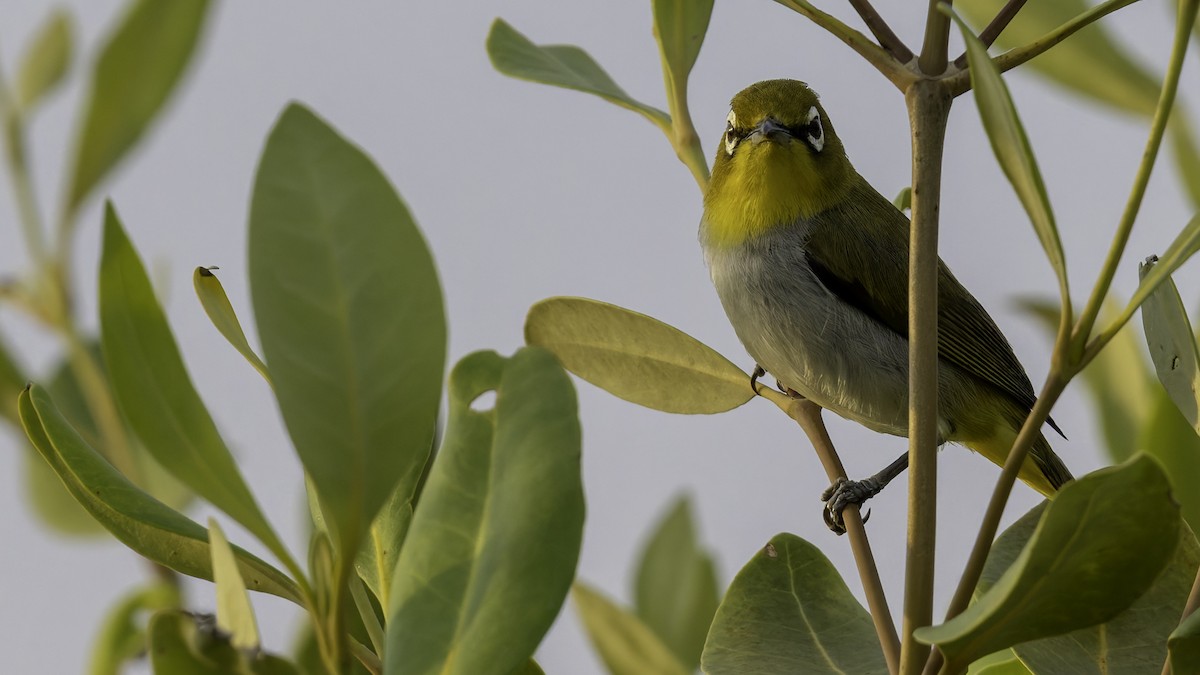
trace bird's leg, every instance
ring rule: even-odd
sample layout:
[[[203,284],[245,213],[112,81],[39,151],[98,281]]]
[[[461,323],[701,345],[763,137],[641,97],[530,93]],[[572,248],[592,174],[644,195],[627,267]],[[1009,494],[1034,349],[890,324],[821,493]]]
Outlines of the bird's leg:
[[[897,476],[908,468],[909,458],[907,451],[882,470],[870,477],[860,481],[851,481],[843,477],[839,479],[822,493],[821,498],[825,503],[824,518],[826,523],[832,531],[839,535],[844,534],[845,530],[842,512],[848,505],[860,505],[878,493]],[[868,519],[864,517],[864,522]]]

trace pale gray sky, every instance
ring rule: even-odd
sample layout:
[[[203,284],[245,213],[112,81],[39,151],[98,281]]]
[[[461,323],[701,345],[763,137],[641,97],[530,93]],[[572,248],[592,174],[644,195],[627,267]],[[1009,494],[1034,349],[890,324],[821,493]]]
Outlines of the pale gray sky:
[[[266,1],[219,3],[190,77],[144,145],[100,191],[112,197],[140,253],[166,271],[169,317],[191,373],[267,512],[300,552],[301,476],[267,387],[207,322],[189,287],[194,265],[219,265],[234,306],[248,319],[245,222],[253,172],[266,132],[288,100],[302,100],[373,156],[408,202],[435,252],[448,304],[451,361],[482,347],[509,353],[521,344],[525,310],[547,295],[582,295],[621,304],[678,326],[746,367],[753,366],[728,325],[710,285],[695,236],[701,205],[694,182],[655,127],[595,97],[507,79],[491,69],[483,47],[489,24],[499,14],[536,42],[583,45],[632,95],[665,108],[648,2],[297,3]],[[723,585],[775,532],[791,531],[819,545],[862,597],[847,543],[824,529],[816,497],[827,482],[802,433],[770,404],[757,400],[729,414],[710,417],[670,416],[641,409],[579,382],[588,516],[578,575],[624,602],[631,600],[630,572],[647,529],[673,497],[686,490],[695,498],[703,539],[716,555]],[[723,128],[729,97],[750,82],[779,76],[807,80],[819,93],[858,170],[889,197],[909,183],[909,143],[902,97],[893,87],[841,44],[781,5],[763,1],[719,2],[692,80],[691,108],[710,155]],[[0,673],[81,673],[100,615],[145,575],[138,558],[114,542],[80,543],[45,534],[25,508],[18,445],[0,432],[0,517],[6,542],[0,554]],[[1047,343],[1033,323],[1012,309],[1015,296],[1053,294],[1053,276],[1015,198],[996,167],[969,96],[955,105],[949,132],[941,255],[995,316],[1039,388],[1047,366]],[[1077,296],[1083,296],[1100,264],[1144,143],[1144,123],[1094,109],[1026,74],[1009,79],[1057,210]],[[938,607],[950,594],[999,469],[955,446],[941,455]],[[53,99],[34,123],[32,149],[43,206],[56,204],[81,95],[78,59],[72,85]],[[1157,172],[1115,288],[1127,296],[1135,283],[1137,259],[1164,248],[1191,213],[1170,170]],[[906,485],[902,479],[873,501],[869,532],[893,608],[901,606]],[[1053,413],[1072,441],[1051,441],[1077,475],[1102,464],[1092,414],[1074,386]],[[1162,64],[1169,48],[1171,3],[1150,1],[1122,11],[1111,24],[1151,63]],[[905,442],[830,418],[831,432],[853,477],[873,473],[905,449]],[[600,671],[568,605],[538,654],[547,673],[589,674]],[[0,61],[9,69],[52,3],[0,1]],[[99,199],[85,212],[76,257],[85,325],[94,326]],[[0,310],[0,325],[38,374],[56,357],[52,338],[9,310]],[[82,55],[91,54],[122,4],[113,0],[71,1]],[[0,188],[0,272],[9,275],[26,266],[6,176]],[[255,596],[268,650],[287,651],[297,615],[284,601]],[[892,1],[878,6],[910,45],[918,44],[923,19]],[[1037,502],[1033,491],[1017,487],[1009,520]],[[189,585],[193,607],[213,608],[210,585]],[[1193,307],[1198,274],[1186,267],[1179,286]],[[1191,58],[1182,89],[1196,91],[1196,59]],[[246,534],[222,519],[235,542],[249,544]]]

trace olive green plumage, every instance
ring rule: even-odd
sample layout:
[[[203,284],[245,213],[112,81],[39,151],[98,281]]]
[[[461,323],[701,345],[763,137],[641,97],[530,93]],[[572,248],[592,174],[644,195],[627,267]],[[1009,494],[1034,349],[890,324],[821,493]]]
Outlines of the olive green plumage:
[[[907,436],[908,298],[909,219],[856,173],[815,94],[801,81],[773,80],[753,85],[734,97],[730,117],[714,165],[700,235],[713,280],[732,324],[751,355],[782,383],[830,410],[882,432]],[[938,276],[939,430],[943,440],[963,443],[1001,465],[1018,429],[1036,400],[1030,381],[1007,340],[987,312],[939,260]],[[1020,476],[1039,491],[1050,494],[1072,476],[1040,435]]]

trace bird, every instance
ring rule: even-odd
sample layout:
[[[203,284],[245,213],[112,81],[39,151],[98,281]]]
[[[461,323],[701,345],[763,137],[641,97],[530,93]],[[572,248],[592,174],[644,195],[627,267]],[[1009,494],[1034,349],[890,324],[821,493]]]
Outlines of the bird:
[[[751,385],[763,374],[770,372],[784,390],[875,431],[898,436],[908,436],[908,271],[910,219],[856,172],[816,93],[803,81],[778,79],[757,82],[734,96],[705,194],[699,237],[710,275],[727,317],[756,366]],[[961,444],[1001,466],[1036,399],[1029,377],[994,319],[938,258],[938,444]],[[862,504],[908,467],[907,452],[878,473],[860,482],[841,479],[824,492],[826,520],[836,533],[844,531],[840,512],[850,504]],[[1073,477],[1040,431],[1018,477],[1048,498]],[[1052,418],[1048,424],[1061,435]]]

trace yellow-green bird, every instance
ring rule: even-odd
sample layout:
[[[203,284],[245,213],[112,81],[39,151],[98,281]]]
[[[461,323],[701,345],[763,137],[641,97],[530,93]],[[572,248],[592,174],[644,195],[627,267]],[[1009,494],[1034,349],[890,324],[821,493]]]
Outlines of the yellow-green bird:
[[[908,436],[908,299],[909,219],[856,172],[816,95],[804,82],[772,79],[752,85],[734,96],[706,195],[700,238],[716,290],[732,325],[750,355],[784,386],[829,410],[881,433]],[[938,260],[939,442],[959,442],[1001,466],[1036,398],[1030,381],[1005,337],[987,312]],[[1019,477],[1048,497],[1073,476],[1040,433]],[[823,497],[836,524],[845,505],[864,502],[907,467],[907,453],[870,479],[834,484]]]

